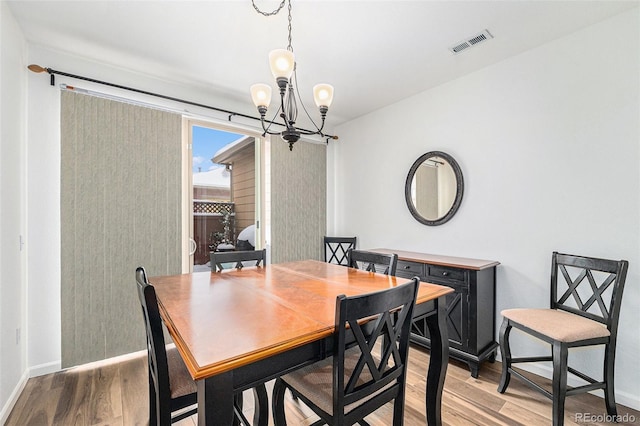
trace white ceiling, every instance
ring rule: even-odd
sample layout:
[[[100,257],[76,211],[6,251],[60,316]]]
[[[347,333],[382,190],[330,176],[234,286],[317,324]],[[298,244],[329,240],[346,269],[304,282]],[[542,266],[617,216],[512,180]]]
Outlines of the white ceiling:
[[[626,1],[370,1],[292,0],[293,49],[296,55],[300,90],[308,105],[312,105],[311,87],[317,82],[328,82],[335,86],[334,102],[328,116],[329,128],[575,31],[639,5],[640,0]],[[273,83],[267,61],[268,51],[287,46],[286,6],[278,15],[268,18],[258,14],[248,0],[207,1],[8,1],[9,6],[29,42],[123,68],[198,87],[205,91],[250,103],[249,86],[257,82]],[[487,28],[495,38],[455,55],[448,48]],[[278,6],[279,0],[254,0],[261,9],[272,10]],[[58,68],[71,74],[75,70]]]

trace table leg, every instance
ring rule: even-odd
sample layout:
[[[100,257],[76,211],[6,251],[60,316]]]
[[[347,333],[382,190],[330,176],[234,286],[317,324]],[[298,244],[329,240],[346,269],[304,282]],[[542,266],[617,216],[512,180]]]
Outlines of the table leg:
[[[234,418],[233,408],[234,404],[233,379],[233,372],[227,372],[197,381],[198,422],[199,426],[208,426],[216,424],[221,425],[232,425]]]
[[[446,302],[444,296],[435,300],[436,312],[425,319],[429,330],[430,340],[430,358],[426,386],[426,406],[427,424],[431,426],[436,425],[441,425],[441,406],[442,396],[448,360],[448,351],[449,353],[446,319]]]

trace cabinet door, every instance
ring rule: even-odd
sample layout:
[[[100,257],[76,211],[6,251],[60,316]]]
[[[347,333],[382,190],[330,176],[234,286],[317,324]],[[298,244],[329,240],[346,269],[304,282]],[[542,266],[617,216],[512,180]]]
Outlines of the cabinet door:
[[[427,280],[434,283],[448,286],[453,288],[455,292],[446,296],[447,308],[447,322],[449,337],[449,343],[451,347],[466,351],[469,345],[470,314],[469,297],[469,271],[462,269],[436,265],[426,265]]]
[[[456,291],[446,296],[446,302],[447,306],[446,311],[446,316],[448,334],[448,338],[450,346],[465,350],[468,343],[468,315],[464,313],[468,312],[467,299],[467,291],[466,287],[460,287],[449,284]]]
[[[439,283],[451,287],[456,291],[445,296],[446,304],[446,317],[448,337],[450,347],[456,348],[462,350],[466,350],[468,345],[469,326],[468,323],[468,297],[467,299],[468,290],[466,286],[449,283],[443,283]],[[428,329],[426,325],[426,320],[419,319],[413,322],[411,330],[412,334],[428,339],[430,338]]]

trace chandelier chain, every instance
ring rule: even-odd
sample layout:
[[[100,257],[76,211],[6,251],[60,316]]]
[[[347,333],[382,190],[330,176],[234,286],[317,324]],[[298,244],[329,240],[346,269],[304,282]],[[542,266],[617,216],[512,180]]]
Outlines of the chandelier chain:
[[[292,43],[292,17],[291,12],[292,8],[291,4],[291,0],[289,0],[288,3],[288,45],[287,49],[292,52],[293,52]]]
[[[252,0],[252,4],[255,10],[259,13],[264,16],[273,16],[279,13],[282,8],[284,7],[286,0],[283,0],[277,8],[270,12],[267,12],[261,11],[255,3],[255,0]]]

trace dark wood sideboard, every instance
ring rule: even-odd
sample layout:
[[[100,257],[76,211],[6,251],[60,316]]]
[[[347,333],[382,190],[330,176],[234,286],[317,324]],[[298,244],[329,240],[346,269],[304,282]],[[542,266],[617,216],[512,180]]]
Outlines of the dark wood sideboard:
[[[407,278],[418,276],[421,281],[450,286],[456,291],[446,296],[448,333],[450,357],[466,362],[469,366],[472,377],[477,378],[480,364],[486,360],[494,362],[498,345],[495,340],[495,291],[497,261],[484,260],[427,254],[381,248],[370,250],[385,253],[396,253],[398,257],[396,276]],[[429,349],[430,344],[428,331],[425,320],[418,320],[413,323],[411,341]]]

